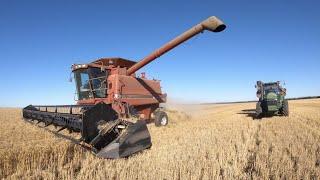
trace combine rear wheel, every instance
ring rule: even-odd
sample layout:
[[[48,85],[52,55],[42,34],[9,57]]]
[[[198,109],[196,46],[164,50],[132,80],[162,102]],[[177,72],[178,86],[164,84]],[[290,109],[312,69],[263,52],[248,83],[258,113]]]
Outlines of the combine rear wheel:
[[[168,124],[168,120],[169,120],[167,115],[166,112],[162,111],[159,111],[155,113],[155,126],[159,127],[160,126],[166,126]]]
[[[289,110],[288,101],[286,100],[283,101],[282,111],[282,115],[287,116],[289,116]]]

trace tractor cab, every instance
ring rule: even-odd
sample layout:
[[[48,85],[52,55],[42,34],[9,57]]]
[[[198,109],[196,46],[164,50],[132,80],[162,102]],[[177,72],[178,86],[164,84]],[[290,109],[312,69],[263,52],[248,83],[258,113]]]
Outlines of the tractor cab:
[[[257,96],[258,98],[267,99],[269,94],[277,95],[278,96],[285,95],[286,93],[286,89],[282,87],[281,86],[279,81],[275,82],[263,83],[260,81],[258,81],[256,86],[257,90]]]
[[[278,84],[276,83],[268,83],[264,85],[264,94],[273,93],[278,94],[280,93],[280,89]]]

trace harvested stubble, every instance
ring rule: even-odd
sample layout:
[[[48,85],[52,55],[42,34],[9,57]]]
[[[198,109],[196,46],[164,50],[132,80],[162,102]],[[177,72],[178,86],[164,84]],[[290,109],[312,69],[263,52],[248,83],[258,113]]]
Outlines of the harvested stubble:
[[[152,138],[153,144],[152,148],[127,159],[111,160],[98,159],[89,152],[79,147],[59,138],[44,130],[21,121],[21,109],[0,109],[0,121],[1,125],[0,138],[0,178],[17,179],[23,178],[28,179],[133,179],[249,179],[301,179],[320,179],[320,100],[298,100],[290,102],[290,117],[274,117],[257,120],[252,119],[254,103],[233,104],[225,105],[203,105],[178,107],[168,112],[171,121],[167,127],[157,128],[152,124],[148,125]]]

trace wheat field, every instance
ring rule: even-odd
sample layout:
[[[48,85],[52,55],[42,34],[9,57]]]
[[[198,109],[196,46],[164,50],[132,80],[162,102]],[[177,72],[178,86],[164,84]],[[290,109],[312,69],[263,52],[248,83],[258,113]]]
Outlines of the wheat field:
[[[49,132],[25,122],[21,119],[21,109],[7,108],[0,109],[0,179],[7,179],[320,179],[320,100],[314,100],[301,100],[289,101],[290,111],[290,117],[277,116],[256,120],[252,118],[254,112],[255,104],[249,103],[218,105],[199,105],[169,106],[168,111],[170,121],[168,126],[159,128],[151,124],[147,125],[152,137],[153,146],[149,149],[125,159],[110,160],[100,159],[78,146],[55,136]]]

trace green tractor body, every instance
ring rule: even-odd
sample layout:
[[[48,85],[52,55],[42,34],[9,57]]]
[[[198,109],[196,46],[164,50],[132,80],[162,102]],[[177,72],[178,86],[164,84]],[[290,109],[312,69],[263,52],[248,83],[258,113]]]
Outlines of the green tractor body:
[[[256,87],[257,89],[257,96],[259,99],[256,106],[256,111],[257,117],[267,116],[274,115],[282,115],[287,116],[289,115],[289,111],[288,102],[285,98],[286,93],[286,89],[281,86],[279,81],[275,82],[264,83],[261,81],[257,81]]]

